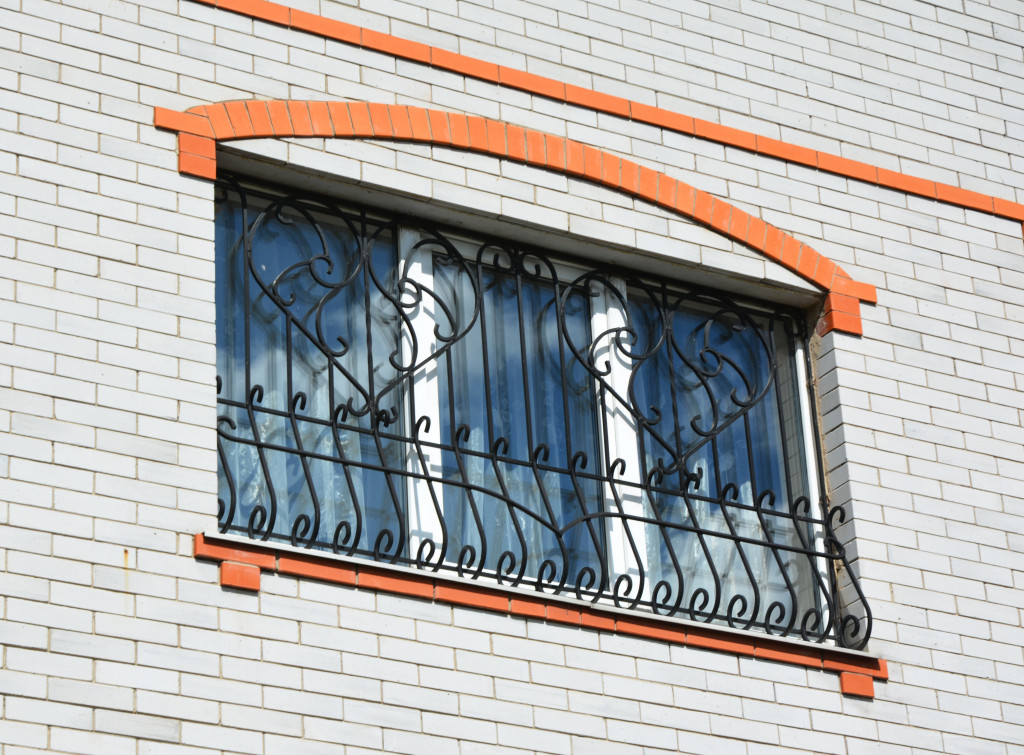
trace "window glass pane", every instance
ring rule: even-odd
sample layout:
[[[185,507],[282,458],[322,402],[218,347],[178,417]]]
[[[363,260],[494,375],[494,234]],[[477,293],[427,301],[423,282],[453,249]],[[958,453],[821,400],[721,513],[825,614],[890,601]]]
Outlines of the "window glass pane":
[[[221,501],[236,509],[227,519],[258,534],[330,541],[337,532],[339,542],[365,550],[373,550],[380,536],[385,549],[398,543],[404,522],[402,486],[393,484],[385,469],[401,466],[402,444],[388,436],[386,428],[403,422],[403,391],[392,359],[398,344],[397,312],[393,302],[396,254],[393,227],[303,203],[246,193],[247,207],[238,193],[229,192],[217,206],[218,373],[220,385]]]
[[[603,525],[592,516],[601,512],[600,485],[593,474],[601,459],[597,435],[595,389],[585,368],[566,346],[563,332],[582,343],[589,339],[590,309],[581,291],[566,287],[554,269],[505,250],[483,247],[478,250],[479,262],[459,263],[435,257],[433,285],[440,300],[454,302],[463,336],[444,354],[439,372],[444,451],[443,478],[464,481],[467,487],[445,486],[444,505],[452,559],[473,552],[491,569],[500,569],[505,576],[539,578],[543,581],[596,587],[602,577]]]
[[[763,622],[778,628],[788,624],[813,593],[815,563],[802,552],[811,537],[809,527],[794,520],[793,500],[805,492],[805,472],[795,422],[798,403],[792,373],[792,338],[778,320],[712,297],[675,294],[662,287],[630,290],[629,313],[637,336],[632,369],[634,409],[642,420],[638,440],[643,478],[649,480],[651,514],[658,522],[647,538],[657,543],[651,562],[652,600],[673,611],[682,606],[694,619],[723,618],[739,626]]]

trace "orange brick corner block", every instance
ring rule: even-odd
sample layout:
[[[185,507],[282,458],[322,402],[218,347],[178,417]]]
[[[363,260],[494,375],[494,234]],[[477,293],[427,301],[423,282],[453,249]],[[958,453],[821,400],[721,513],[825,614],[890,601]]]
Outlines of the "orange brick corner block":
[[[817,331],[819,335],[823,336],[830,332],[835,331],[841,332],[853,335],[863,335],[863,329],[862,320],[859,315],[854,315],[836,311],[828,311],[819,321],[817,327]]]
[[[870,698],[874,698],[874,681],[872,677],[868,675],[849,672],[840,672],[840,689],[842,694]]]
[[[185,152],[180,152],[178,158],[178,167],[179,173],[205,179],[215,180],[217,176],[216,159],[203,157]]]
[[[257,592],[260,590],[260,568],[253,564],[225,561],[220,564],[220,581],[222,586]]]
[[[213,137],[214,132],[209,120],[205,115],[199,115],[188,112],[180,112],[161,107],[154,107],[154,126],[161,129],[194,134],[198,136]]]

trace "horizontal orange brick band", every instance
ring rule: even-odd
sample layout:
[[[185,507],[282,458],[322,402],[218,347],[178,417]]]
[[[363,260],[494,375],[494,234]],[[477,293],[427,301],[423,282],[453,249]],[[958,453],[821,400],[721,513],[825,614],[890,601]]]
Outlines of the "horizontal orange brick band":
[[[841,287],[842,300],[847,302],[839,313],[827,307],[820,332],[835,330],[858,335],[862,332],[859,301],[876,302],[877,294],[873,285],[852,280],[844,270],[808,245],[723,200],[699,190],[668,175],[583,143],[490,119],[419,107],[378,103],[331,101],[280,100],[276,101],[240,101],[192,107],[183,115],[157,108],[154,113],[154,125],[179,132],[179,171],[207,179],[216,177],[214,160],[193,153],[203,151],[199,145],[212,141],[201,134],[214,133],[217,140],[254,138],[272,134],[276,137],[366,138],[415,141],[478,152],[579,178],[652,203],[697,222],[772,259],[829,293]]]
[[[1024,205],[1003,199],[869,165],[843,157],[799,146],[604,93],[521,71],[398,37],[316,15],[266,0],[193,0],[249,17],[348,44],[548,98],[655,126],[872,184],[1024,222]]]
[[[888,680],[887,661],[850,653],[819,645],[800,645],[763,635],[744,635],[707,625],[689,625],[641,614],[626,616],[540,594],[517,594],[475,583],[467,583],[435,578],[423,573],[399,571],[356,560],[340,560],[303,554],[254,543],[241,543],[235,540],[216,541],[200,533],[195,536],[195,557],[220,562],[222,585],[259,590],[259,570],[404,595],[449,605],[466,606],[492,612],[638,637],[823,670],[851,677],[849,694],[873,697],[872,679]]]

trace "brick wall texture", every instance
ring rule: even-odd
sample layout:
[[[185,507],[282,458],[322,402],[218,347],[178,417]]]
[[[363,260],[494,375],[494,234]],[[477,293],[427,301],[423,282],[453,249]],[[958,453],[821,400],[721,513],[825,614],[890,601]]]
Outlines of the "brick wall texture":
[[[1024,753],[1024,244],[1021,222],[888,189],[294,30],[189,0],[0,0],[0,752],[133,753],[707,753]],[[217,565],[192,558],[193,535],[216,526],[213,186],[178,172],[177,137],[153,127],[153,110],[248,98],[359,100],[424,106],[482,116],[579,140],[684,180],[777,226],[878,288],[878,305],[862,307],[864,336],[830,332],[817,343],[816,376],[826,471],[832,499],[852,514],[844,531],[876,620],[869,653],[888,659],[891,679],[875,685],[874,700],[841,694],[836,674],[265,573],[259,595],[221,588]],[[293,8],[873,165],[1024,203],[1024,4],[1017,0],[833,0],[505,0],[291,0]],[[236,144],[227,160],[263,175],[281,174],[392,203],[526,233],[552,247],[701,267],[707,277],[821,309],[814,288],[779,266],[708,229],[606,188],[482,155],[427,145],[359,140],[263,139]]]

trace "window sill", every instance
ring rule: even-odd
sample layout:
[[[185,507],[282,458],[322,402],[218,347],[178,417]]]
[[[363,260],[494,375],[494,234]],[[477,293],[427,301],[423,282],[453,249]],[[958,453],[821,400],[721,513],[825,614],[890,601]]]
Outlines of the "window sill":
[[[265,546],[240,537],[197,533],[194,542],[194,557],[220,563],[221,586],[259,592],[261,572],[307,578],[504,614],[632,636],[838,673],[842,694],[866,698],[874,698],[874,680],[888,680],[887,661],[856,651],[800,642],[682,620],[649,616],[560,597],[514,591],[500,586],[469,585],[461,581],[436,574],[428,576],[399,567],[279,546]]]

